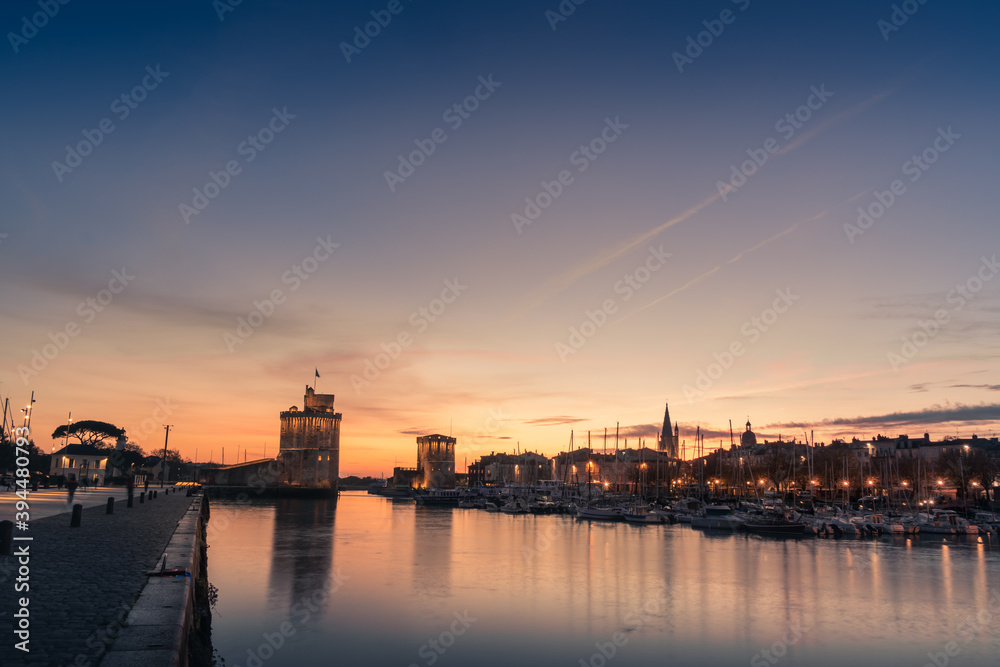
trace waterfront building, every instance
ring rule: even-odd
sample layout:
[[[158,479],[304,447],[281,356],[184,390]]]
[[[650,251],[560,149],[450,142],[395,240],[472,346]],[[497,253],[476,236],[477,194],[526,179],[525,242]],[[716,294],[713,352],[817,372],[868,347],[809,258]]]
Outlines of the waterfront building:
[[[416,488],[419,484],[420,477],[418,469],[414,467],[394,467],[392,476],[388,484],[389,488],[396,487],[403,487]]]
[[[418,487],[428,489],[437,488],[444,489],[454,489],[456,484],[455,463],[455,453],[456,439],[438,434],[417,437],[417,473]]]
[[[278,459],[282,470],[282,479],[292,485],[316,488],[330,488],[336,490],[339,472],[340,431],[342,415],[334,410],[334,394],[316,394],[313,388],[307,386],[304,398],[304,406],[301,411],[295,406],[280,413],[281,430]]]
[[[526,452],[518,454],[494,453],[481,457],[468,467],[469,485],[494,485],[517,484],[531,485],[553,479],[553,459],[534,452]]]
[[[102,450],[91,444],[69,444],[51,455],[50,466],[50,476],[65,476],[74,475],[78,481],[84,481],[90,485],[103,485],[108,475],[107,467],[109,454],[108,450]]]

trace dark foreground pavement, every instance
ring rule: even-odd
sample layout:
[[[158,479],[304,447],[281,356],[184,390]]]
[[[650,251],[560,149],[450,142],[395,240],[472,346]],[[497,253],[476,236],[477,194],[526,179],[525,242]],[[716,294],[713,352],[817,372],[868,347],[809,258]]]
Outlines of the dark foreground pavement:
[[[179,521],[193,501],[181,491],[164,494],[161,490],[156,498],[139,505],[137,492],[133,509],[126,508],[124,500],[116,502],[114,514],[107,515],[103,506],[84,509],[81,528],[70,528],[70,514],[62,514],[32,521],[27,532],[14,529],[15,536],[32,536],[31,542],[14,542],[14,550],[29,544],[30,559],[27,591],[16,591],[19,564],[16,556],[0,556],[0,666],[11,667],[22,665],[71,665],[90,667],[98,664],[147,579],[146,572],[155,568]],[[21,597],[28,598],[30,636],[27,653],[14,647],[20,640],[13,632]]]

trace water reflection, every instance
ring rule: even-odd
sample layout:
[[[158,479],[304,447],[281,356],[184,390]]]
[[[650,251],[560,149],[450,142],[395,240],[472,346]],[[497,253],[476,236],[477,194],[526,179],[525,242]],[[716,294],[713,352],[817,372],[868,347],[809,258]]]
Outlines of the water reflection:
[[[783,665],[923,665],[950,641],[960,642],[962,666],[992,665],[1000,648],[1000,560],[993,544],[974,538],[813,539],[779,540],[741,534],[703,533],[686,527],[591,523],[562,516],[515,516],[471,510],[425,508],[364,495],[344,494],[338,506],[310,500],[231,508],[230,526],[211,541],[209,574],[221,593],[214,628],[216,646],[231,664],[244,665],[249,647],[288,618],[298,630],[266,666],[328,664],[330,654],[349,665],[565,665],[600,664],[600,647],[615,647],[614,667],[651,664],[746,664],[777,645]],[[302,623],[293,610],[302,599],[323,588],[334,591],[319,613]],[[963,639],[958,623],[979,612],[988,613],[992,601],[997,610],[969,642]],[[461,636],[448,635],[460,615],[475,619]],[[441,639],[449,643],[443,653],[434,648]]]
[[[311,602],[318,618],[325,605],[324,592],[329,591],[332,572],[334,536],[335,502],[328,500],[310,500],[286,498],[274,501],[273,530],[268,589],[268,610],[278,616],[290,616],[296,604],[304,605]]]
[[[449,508],[431,508],[415,506],[412,513],[413,525],[412,574],[411,576],[412,594],[423,596],[447,598],[451,595],[452,540],[452,523],[453,511]]]

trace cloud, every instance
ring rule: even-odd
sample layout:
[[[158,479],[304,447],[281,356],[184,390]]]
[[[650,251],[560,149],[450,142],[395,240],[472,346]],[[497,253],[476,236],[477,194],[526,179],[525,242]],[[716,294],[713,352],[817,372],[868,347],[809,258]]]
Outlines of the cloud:
[[[656,438],[662,426],[651,422],[650,424],[644,424],[620,427],[619,432],[620,437],[639,437]]]
[[[968,388],[985,389],[991,391],[1000,391],[1000,385],[994,384],[995,385],[983,384],[954,384],[948,386],[951,388]]]
[[[895,426],[922,425],[955,422],[968,422],[989,421],[1000,419],[1000,403],[984,404],[970,405],[959,404],[944,406],[937,405],[920,410],[907,412],[897,412],[880,415],[860,417],[827,419],[817,422],[793,422],[767,425],[770,428],[799,428],[841,426],[859,427],[868,426]]]

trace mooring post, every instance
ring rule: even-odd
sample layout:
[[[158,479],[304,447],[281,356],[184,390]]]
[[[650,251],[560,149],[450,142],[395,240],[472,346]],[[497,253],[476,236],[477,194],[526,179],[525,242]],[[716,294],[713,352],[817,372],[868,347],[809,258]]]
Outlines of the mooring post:
[[[0,522],[0,556],[8,556],[12,554],[13,530],[13,521],[5,520]]]

